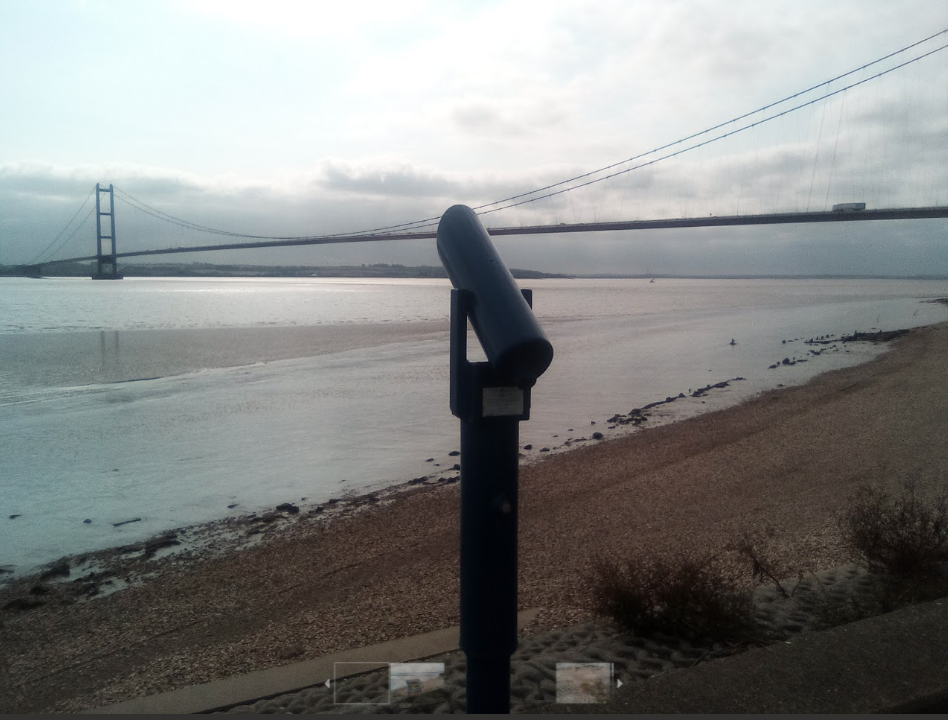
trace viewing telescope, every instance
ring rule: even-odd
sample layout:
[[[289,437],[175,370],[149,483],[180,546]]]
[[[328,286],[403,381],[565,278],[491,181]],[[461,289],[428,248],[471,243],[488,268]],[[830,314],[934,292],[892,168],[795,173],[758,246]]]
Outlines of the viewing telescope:
[[[467,658],[467,713],[508,713],[510,708],[510,658],[517,646],[518,512],[519,422],[529,419],[531,389],[553,359],[553,348],[533,315],[530,290],[520,290],[474,211],[458,204],[448,209],[441,218],[437,236],[438,252],[454,288],[451,293],[450,402],[452,413],[460,419],[461,453],[460,644]],[[485,352],[488,361],[472,363],[467,360],[468,319]]]

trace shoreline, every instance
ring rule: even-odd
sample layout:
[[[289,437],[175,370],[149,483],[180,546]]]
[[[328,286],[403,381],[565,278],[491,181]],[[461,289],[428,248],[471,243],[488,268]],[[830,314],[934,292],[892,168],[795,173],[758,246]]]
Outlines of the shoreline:
[[[611,553],[644,543],[657,552],[672,552],[682,547],[722,547],[740,530],[764,520],[775,529],[774,558],[789,574],[838,565],[844,559],[829,525],[833,510],[861,481],[890,481],[880,461],[929,480],[948,469],[946,358],[948,322],[913,330],[888,352],[867,363],[819,375],[804,385],[768,392],[737,405],[557,455],[521,467],[521,607],[541,608],[531,633],[588,621],[577,577],[589,555],[578,557],[575,548]],[[425,489],[410,488],[314,526],[299,522],[265,544],[183,563],[162,562],[150,582],[93,601],[58,605],[54,593],[40,607],[2,614],[3,657],[12,671],[0,687],[4,711],[75,710],[449,626],[457,623],[457,484]],[[1,588],[0,597],[8,603],[10,588]],[[168,548],[154,548],[154,560]]]
[[[128,508],[128,512],[108,517],[89,516],[102,526],[123,527],[131,536],[116,536],[110,545],[93,546],[31,564],[2,564],[10,558],[0,557],[0,590],[11,583],[62,568],[64,562],[72,566],[72,576],[84,573],[95,578],[102,576],[104,565],[112,565],[113,575],[130,568],[138,574],[137,564],[123,561],[139,559],[135,553],[144,554],[145,561],[193,550],[193,555],[211,546],[218,553],[246,549],[262,537],[271,536],[275,529],[325,512],[328,518],[389,497],[417,485],[428,486],[458,482],[457,451],[443,451],[421,463],[424,453],[418,455],[416,476],[404,475],[395,483],[373,483],[359,490],[339,490],[316,500],[287,496],[264,503],[243,503],[235,501],[215,517],[142,533],[133,528],[137,522],[150,520],[146,509]],[[617,438],[649,428],[671,423],[745,402],[761,392],[786,385],[738,376],[714,379],[704,387],[680,389],[672,396],[650,400],[626,413],[616,411],[617,404],[584,427],[561,427],[559,433],[532,433],[533,439],[522,435],[533,430],[529,423],[521,429],[521,467],[588,445]],[[788,367],[809,362],[823,363],[821,356],[838,355],[829,361],[838,368],[844,353],[854,356],[841,362],[865,363],[884,350],[882,342],[893,338],[859,333],[848,337],[827,335],[807,340],[801,337],[787,340],[781,350],[788,356],[770,366],[769,372],[781,373]],[[781,378],[791,387],[808,381],[812,374],[836,369],[811,367],[808,375]],[[129,581],[89,589],[89,595],[105,594],[128,586]],[[256,524],[265,530],[250,541],[243,535],[244,526]],[[431,323],[410,324],[421,337],[428,337],[433,330]],[[335,332],[334,328],[317,328],[317,337],[325,340],[325,332]],[[289,328],[293,337],[304,333],[302,328]],[[280,506],[294,506],[290,513],[278,511]],[[286,358],[292,359],[303,349],[295,348]],[[307,353],[314,349],[312,338],[308,338]],[[279,349],[274,357],[283,357]]]
[[[79,592],[68,593],[77,601],[103,596],[141,582],[161,569],[142,567],[152,561],[179,560],[187,562],[239,552],[282,533],[301,520],[328,521],[358,513],[368,505],[385,504],[402,492],[459,482],[459,452],[454,450],[444,457],[430,457],[426,462],[439,469],[373,490],[341,492],[335,497],[309,502],[306,497],[206,521],[169,528],[146,537],[118,541],[110,546],[68,554],[21,570],[12,565],[0,565],[0,589],[33,582],[89,579]],[[675,423],[710,412],[714,412],[746,402],[760,393],[739,389],[746,378],[737,376],[674,395],[642,404],[626,413],[616,412],[606,419],[604,414],[585,429],[562,440],[554,433],[545,445],[521,442],[520,469],[551,457],[599,442],[614,440],[648,429]],[[887,349],[886,344],[909,330],[897,330],[877,333],[855,333],[849,337],[825,336],[808,340],[797,338],[787,341],[788,358],[769,367],[770,371],[808,362],[811,354],[850,352],[846,344],[858,343],[860,356],[855,365],[869,362]],[[141,518],[133,516],[111,524],[117,527],[138,523]],[[802,381],[797,378],[787,380],[792,388]],[[788,387],[781,383],[767,390]],[[803,346],[794,353],[794,343]]]
[[[455,465],[448,452],[457,448],[457,427],[447,410],[447,335],[417,343],[383,343],[384,348],[309,358],[310,352],[400,338],[403,324],[383,336],[362,326],[341,329],[261,328],[240,339],[246,331],[193,332],[121,332],[94,336],[80,353],[75,332],[62,335],[60,349],[41,356],[58,358],[67,351],[87,356],[88,365],[67,363],[70,367],[109,371],[125,379],[160,378],[145,382],[97,385],[86,389],[7,393],[0,421],[11,438],[4,487],[5,514],[21,517],[3,522],[0,563],[20,575],[69,552],[87,552],[141,541],[176,528],[256,511],[267,512],[280,503],[330,499],[348,490],[361,494]],[[555,289],[544,306],[551,315],[548,331],[560,354],[535,395],[533,420],[520,426],[525,455],[556,454],[560,445],[599,431],[608,439],[628,428],[609,429],[609,417],[739,375],[749,378],[703,400],[692,398],[656,408],[648,425],[735,403],[777,384],[795,384],[820,371],[860,361],[872,348],[849,346],[854,356],[822,354],[803,365],[766,369],[806,345],[784,346],[804,332],[849,334],[855,328],[912,326],[946,318],[945,308],[923,303],[929,295],[903,297],[914,285],[819,287],[819,297],[796,301],[812,287],[797,284],[774,295],[764,286],[720,286],[707,301],[691,288],[660,288],[607,283],[591,294]],[[183,368],[236,361],[242,366],[168,377],[149,347],[170,340],[162,355]],[[0,356],[18,355],[31,372],[46,373],[47,363],[35,363],[36,352],[14,353],[16,343],[4,343]],[[684,291],[686,309],[669,311],[666,305]],[[763,293],[773,303],[760,310],[746,303]],[[243,368],[249,354],[264,353],[261,363]],[[285,352],[306,358],[266,361]],[[432,454],[439,469],[424,463]],[[113,526],[140,517],[141,522]]]

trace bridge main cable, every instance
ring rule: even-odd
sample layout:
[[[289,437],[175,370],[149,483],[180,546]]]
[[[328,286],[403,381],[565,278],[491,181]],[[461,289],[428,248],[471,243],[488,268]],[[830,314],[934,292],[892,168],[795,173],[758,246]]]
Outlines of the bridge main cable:
[[[664,151],[795,99],[916,47],[948,33],[947,28],[910,45],[828,80],[699,132],[626,159],[546,186],[473,207],[478,215],[486,215],[557,196],[627,174],[723,140],[815,104],[891,73],[947,49],[948,43],[884,70],[813,99],[696,143],[620,170],[615,169]],[[283,237],[255,235],[208,227],[169,214],[151,206],[119,189],[120,198],[140,211],[172,224],[206,233],[257,240],[304,240],[303,244],[319,244],[320,236]],[[363,236],[377,241],[383,235],[415,239],[422,237],[434,237],[434,232],[418,234],[424,227],[434,227],[441,217],[435,216],[403,223],[337,235],[341,242],[355,242],[354,236]],[[258,247],[254,242],[246,247]]]

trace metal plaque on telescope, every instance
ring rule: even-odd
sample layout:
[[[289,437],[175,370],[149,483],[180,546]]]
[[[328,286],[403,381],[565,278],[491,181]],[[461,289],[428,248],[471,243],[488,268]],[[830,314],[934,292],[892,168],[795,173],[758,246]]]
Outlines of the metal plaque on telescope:
[[[483,417],[518,416],[524,414],[524,392],[520,387],[483,387]]]

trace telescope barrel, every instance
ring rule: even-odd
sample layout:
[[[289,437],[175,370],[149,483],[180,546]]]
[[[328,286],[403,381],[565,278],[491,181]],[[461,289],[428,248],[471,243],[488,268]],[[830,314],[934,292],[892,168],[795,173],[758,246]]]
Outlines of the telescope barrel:
[[[553,347],[538,323],[532,311],[476,214],[468,206],[456,205],[448,209],[441,218],[437,234],[437,250],[454,288],[472,291],[474,299],[470,312],[471,323],[496,376],[500,379],[523,388],[531,388],[553,360]]]

